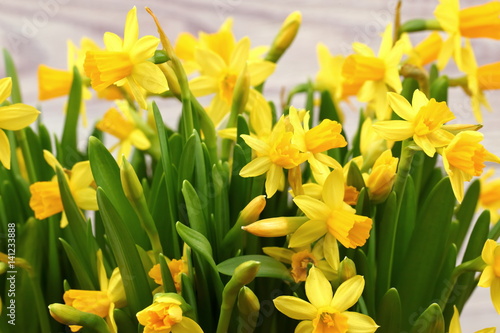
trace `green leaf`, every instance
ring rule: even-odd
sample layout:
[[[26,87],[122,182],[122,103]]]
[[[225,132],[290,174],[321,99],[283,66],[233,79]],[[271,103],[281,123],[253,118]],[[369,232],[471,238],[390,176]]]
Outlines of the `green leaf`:
[[[129,315],[124,311],[120,309],[115,308],[114,311],[114,319],[117,325],[117,331],[121,333],[137,333],[137,326]]]
[[[440,282],[436,280],[436,272],[439,272],[442,266],[445,254],[448,249],[447,244],[455,200],[449,178],[444,178],[432,190],[419,213],[406,258],[403,263],[399,280],[396,286],[400,294],[403,308],[403,325],[408,325],[410,318],[421,309],[429,306],[432,300],[436,284]]]
[[[114,256],[119,268],[127,299],[128,305],[134,314],[151,304],[152,297],[146,274],[142,268],[142,263],[130,231],[124,227],[124,221],[103,189],[99,187],[97,190],[97,198],[105,229],[109,240],[109,244],[113,251]]]
[[[467,233],[470,227],[471,221],[474,216],[478,202],[480,193],[480,183],[478,179],[477,179],[471,183],[466,193],[462,202],[456,212],[456,217],[459,223],[459,227],[457,236],[454,242],[458,246],[456,247],[460,249]]]
[[[183,180],[182,192],[183,196],[186,203],[186,207],[189,219],[189,223],[192,229],[198,231],[206,237],[208,237],[207,230],[207,223],[204,218],[204,213],[202,212],[208,208],[206,207],[202,207],[200,200],[196,191],[188,180]]]
[[[11,77],[12,81],[12,86],[11,95],[10,95],[12,103],[22,103],[22,99],[20,87],[16,68],[13,60],[10,54],[7,49],[3,49],[3,53],[5,66],[6,77]]]
[[[413,96],[414,90],[419,89],[419,85],[417,80],[413,78],[408,77],[403,80],[402,85],[403,89],[402,87],[401,95],[406,98],[407,101],[411,103]],[[398,117],[392,119],[402,119],[395,114],[397,113],[393,113],[393,117]]]
[[[166,260],[164,256],[160,254],[158,258],[158,261],[160,265],[161,274],[162,278],[163,286],[165,292],[171,292],[175,293],[177,292],[174,281]]]
[[[89,275],[89,270],[87,269],[79,256],[71,246],[71,245],[67,243],[64,239],[60,238],[59,239],[71,264],[74,273],[78,282],[78,289],[89,290],[99,290],[98,285],[94,284],[91,277]],[[87,253],[87,256],[93,255],[91,253]]]
[[[442,102],[442,101],[446,102],[448,99],[448,93],[449,81],[447,76],[440,76],[433,81],[430,87],[430,98],[434,98],[437,102]]]
[[[260,268],[256,276],[259,277],[263,277],[274,278],[292,282],[294,281],[290,273],[290,272],[284,264],[271,257],[263,255],[245,255],[231,258],[217,265],[217,268],[220,273],[227,275],[232,276],[236,267],[245,262],[250,261],[257,261],[261,263]]]
[[[67,102],[65,121],[61,141],[61,147],[59,159],[65,167],[70,168],[77,162],[81,160],[80,154],[77,148],[77,136],[78,120],[80,113],[82,98],[82,81],[77,67],[73,67],[73,79],[69,94],[68,104]]]
[[[397,333],[401,332],[401,303],[397,289],[391,288],[385,293],[380,302],[378,306],[377,317],[376,323],[380,326],[376,333]]]
[[[122,228],[126,228],[132,236],[135,243],[144,248],[149,248],[149,241],[145,232],[142,228],[138,217],[123,191],[120,176],[120,170],[114,158],[103,144],[96,137],[90,137],[89,142],[89,158],[93,176],[98,187],[101,187],[117,211],[123,223]]]
[[[442,313],[441,308],[435,303],[433,303],[421,314],[415,323],[411,327],[410,333],[445,333],[445,322]]]
[[[350,163],[350,164],[346,181],[347,186],[348,185],[353,186],[360,192],[362,188],[366,187],[362,174],[359,168],[356,163]]]
[[[197,319],[197,315],[198,311],[197,308],[196,295],[192,279],[187,275],[185,273],[181,273],[181,280],[182,290],[181,292],[182,296],[191,307],[192,309],[192,314],[193,314],[191,318],[192,319],[196,321]]]

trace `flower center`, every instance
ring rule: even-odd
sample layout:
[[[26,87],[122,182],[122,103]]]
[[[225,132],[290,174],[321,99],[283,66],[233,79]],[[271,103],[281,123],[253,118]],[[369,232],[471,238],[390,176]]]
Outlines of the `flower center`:
[[[344,315],[330,308],[326,308],[318,314],[318,316],[313,320],[314,332],[335,333],[346,333],[349,327],[348,324],[348,318]]]
[[[450,111],[445,102],[438,102],[434,99],[431,99],[426,106],[421,107],[416,117],[414,122],[414,126],[415,134],[422,136],[441,128],[443,124],[455,118],[454,114]]]
[[[101,91],[116,82],[131,75],[133,67],[133,64],[128,53],[124,52],[100,51],[89,51],[87,54],[84,65],[85,72],[91,79],[93,88],[98,91]]]
[[[223,99],[227,104],[231,104],[234,90],[238,76],[234,74],[228,73],[226,73],[220,82],[219,86],[219,90]]]
[[[452,166],[463,171],[469,175],[474,176],[480,176],[485,165],[484,163],[486,154],[486,149],[480,144],[476,142],[468,142],[465,140],[461,140],[454,145],[446,152],[446,156],[449,163]]]
[[[292,269],[291,273],[296,283],[306,280],[307,274],[307,269],[310,263],[315,264],[317,263],[315,257],[307,250],[303,250],[292,255]]]
[[[299,151],[296,147],[291,144],[291,140],[293,133],[289,132],[285,132],[281,134],[275,142],[271,142],[271,148],[269,154],[270,159],[273,163],[286,169],[290,169],[297,166],[303,162],[307,159],[307,155]]]

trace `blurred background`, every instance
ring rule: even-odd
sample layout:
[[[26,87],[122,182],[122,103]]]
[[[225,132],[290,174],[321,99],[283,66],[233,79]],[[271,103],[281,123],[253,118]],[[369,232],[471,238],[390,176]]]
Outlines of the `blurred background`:
[[[253,46],[270,44],[286,16],[297,9],[303,14],[302,27],[293,45],[278,63],[277,69],[267,82],[264,93],[267,98],[279,103],[281,90],[289,91],[297,84],[314,79],[319,68],[316,53],[316,44],[321,42],[328,46],[330,53],[347,55],[352,53],[351,43],[355,41],[365,43],[377,52],[380,41],[380,35],[387,24],[393,21],[396,4],[395,0],[277,0],[273,1],[263,0],[244,1],[240,0],[22,0],[14,1],[0,0],[0,46],[11,53],[17,65],[21,83],[24,102],[38,107],[42,112],[42,118],[51,131],[61,134],[65,98],[42,102],[38,101],[37,67],[41,63],[55,68],[66,69],[67,39],[79,44],[81,37],[89,37],[103,47],[102,36],[107,30],[122,36],[126,14],[133,6],[137,6],[140,29],[140,36],[151,34],[156,35],[156,28],[143,7],[150,7],[156,14],[169,38],[174,42],[180,32],[186,31],[196,35],[200,31],[215,32],[227,17],[234,17],[233,30],[237,39],[249,35]],[[471,332],[487,327],[497,326],[500,320],[491,303],[488,289],[479,288],[462,313],[462,328],[464,332]],[[486,93],[493,108],[493,113],[484,113],[484,144],[486,149],[500,156],[500,92]],[[457,117],[456,123],[475,123],[470,106],[470,99],[458,87],[449,92],[450,107]],[[403,1],[401,16],[403,21],[414,18],[432,18],[437,0]],[[484,40],[472,40],[473,45],[479,65],[500,61],[500,41]],[[168,124],[176,126],[180,108],[176,101],[161,101],[157,101]],[[87,102],[89,118],[91,125],[111,106],[112,102]],[[357,122],[357,107],[344,106],[347,133],[352,135]],[[466,7],[486,2],[482,0],[462,0],[462,6]],[[461,74],[451,65],[445,70],[452,78]],[[85,145],[90,128],[81,130],[81,145]],[[412,39],[415,43],[424,37],[425,33],[412,34]],[[0,66],[0,77],[6,76],[2,60]]]

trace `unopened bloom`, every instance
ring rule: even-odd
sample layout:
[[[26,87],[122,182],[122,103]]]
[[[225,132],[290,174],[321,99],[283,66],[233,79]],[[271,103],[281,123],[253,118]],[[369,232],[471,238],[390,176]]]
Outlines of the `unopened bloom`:
[[[432,98],[428,100],[424,93],[419,90],[415,90],[413,96],[411,105],[402,95],[392,93],[388,93],[388,100],[390,107],[404,120],[396,120],[380,121],[372,125],[380,136],[387,140],[394,141],[401,141],[406,139],[412,137],[415,142],[428,156],[432,157],[436,153],[436,148],[446,146],[453,138],[453,134],[443,129],[443,125],[447,122],[454,119],[455,117],[448,107],[445,102],[438,102]]]
[[[334,294],[333,294],[331,285],[324,275],[321,270],[313,266],[310,270],[305,285],[306,294],[309,302],[293,296],[280,296],[273,300],[277,309],[288,317],[301,321],[296,328],[294,332],[335,332],[370,333],[374,332],[378,327],[371,317],[356,312],[346,311],[357,302],[363,291],[364,287],[364,278],[358,275],[342,283]]]
[[[322,201],[313,198],[306,195],[302,195],[296,196],[293,200],[310,220],[306,222],[296,230],[290,239],[289,247],[299,247],[308,245],[327,234],[325,241],[325,247],[334,246],[335,239],[348,248],[355,248],[359,246],[363,246],[369,236],[372,225],[372,219],[365,216],[357,215],[355,209],[344,202],[344,188],[345,190],[343,171],[339,169],[335,169],[330,174],[325,181],[322,192]],[[331,261],[327,255],[327,261]]]
[[[475,131],[465,131],[457,134],[451,142],[442,151],[443,161],[444,167],[450,179],[454,194],[458,201],[461,202],[464,194],[464,182],[469,181],[475,176],[480,176],[485,166],[484,162],[488,161],[493,162],[500,163],[500,158],[487,151],[480,142],[483,138],[483,134]]]
[[[385,150],[376,161],[372,168],[371,172],[366,176],[365,183],[368,189],[370,199],[374,202],[379,203],[384,201],[391,192],[396,176],[396,171],[398,163],[398,158],[392,156],[391,150]]]
[[[478,286],[487,288],[490,287],[490,293],[492,302],[498,314],[500,314],[500,244],[497,244],[495,240],[488,239],[485,244],[483,248],[481,256],[486,265],[482,273],[479,281]]]
[[[398,42],[393,46],[392,26],[388,25],[383,34],[378,56],[366,45],[361,43],[354,43],[353,48],[356,54],[348,56],[345,61],[342,70],[342,74],[348,83],[364,82],[358,93],[358,99],[363,102],[371,103],[371,107],[375,110],[376,117],[380,120],[390,119],[391,113],[387,106],[387,92],[391,89],[397,93],[402,90],[402,86],[399,74],[399,63],[401,59],[403,51],[403,45]]]
[[[139,323],[144,326],[144,333],[171,333],[201,333],[203,332],[199,325],[192,319],[184,316],[182,307],[183,303],[176,297],[170,294],[156,294],[161,296],[155,296],[154,303],[136,314]]]
[[[449,37],[444,43],[438,59],[438,68],[443,69],[452,55],[455,56],[455,60],[459,68],[463,67],[460,50],[461,46],[461,37],[472,38],[485,38],[500,39],[500,2],[495,1],[463,9],[460,9],[460,5],[459,0],[441,0],[433,13],[444,31],[448,33]]]
[[[10,169],[11,153],[9,141],[7,135],[2,129],[15,131],[20,130],[28,126],[36,120],[40,112],[33,107],[20,103],[0,107],[0,162],[6,169]],[[0,80],[0,105],[10,96],[12,88],[12,78],[7,77]]]
[[[283,191],[285,182],[284,172],[283,169],[291,169],[298,166],[308,159],[308,154],[301,152],[299,148],[292,142],[293,132],[287,131],[283,116],[274,127],[269,138],[263,140],[246,135],[241,136],[245,141],[256,153],[256,158],[242,168],[240,172],[240,176],[245,177],[255,177],[265,173],[266,175],[266,183],[265,185],[267,197],[270,198],[275,194],[277,190]]]
[[[136,100],[138,101],[141,108],[146,109],[147,105],[142,90],[143,89],[156,94],[162,93],[168,89],[168,84],[166,79],[161,70],[153,63],[147,60],[153,56],[159,44],[160,40],[153,36],[146,36],[138,39],[139,30],[136,11],[135,7],[128,12],[125,26],[123,39],[113,33],[107,32],[104,36],[104,42],[107,50],[102,51],[91,51],[87,52],[84,66],[87,76],[91,78],[91,84],[94,89],[99,92],[114,84],[121,86],[128,84]]]

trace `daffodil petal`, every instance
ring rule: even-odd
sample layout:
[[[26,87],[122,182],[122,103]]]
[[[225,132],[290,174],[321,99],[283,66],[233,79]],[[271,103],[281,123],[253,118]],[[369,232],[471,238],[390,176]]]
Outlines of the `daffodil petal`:
[[[135,42],[137,41],[139,34],[139,29],[137,17],[137,10],[135,6],[127,13],[127,15],[124,30],[124,35],[123,48],[126,50],[130,50]]]
[[[150,92],[155,94],[159,94],[167,91],[169,87],[166,79],[159,67],[151,62],[146,61],[135,65],[134,64],[131,76],[141,87]]]
[[[393,92],[387,92],[387,100],[389,105],[394,111],[397,114],[404,120],[411,121],[415,118],[416,112],[412,107],[412,105],[403,96]]]
[[[355,53],[363,56],[370,57],[375,57],[375,54],[371,48],[365,44],[357,42],[353,42],[355,43],[352,43],[352,47]]]
[[[283,169],[277,165],[273,163],[271,163],[268,171],[266,175],[266,181],[265,183],[266,193],[269,199],[270,198],[275,194],[277,190],[281,190],[282,189],[282,185],[284,185],[284,176]]]
[[[296,327],[294,331],[294,333],[309,333],[313,332],[314,328],[312,321],[308,320],[303,320],[305,321],[301,321]]]
[[[37,109],[31,106],[20,103],[16,103],[8,106],[0,107],[0,128],[8,130],[16,131],[24,128],[28,126],[34,122],[37,118],[40,113]]]
[[[334,271],[338,271],[339,266],[340,262],[339,255],[339,249],[337,241],[333,235],[329,233],[328,232],[325,236],[325,240],[323,246],[324,257],[328,263]]]
[[[94,179],[92,173],[90,166],[90,161],[82,161],[84,162],[79,162],[74,165],[71,172],[70,187],[75,189],[86,188],[90,186]]]
[[[3,166],[7,169],[10,169],[11,153],[9,141],[7,136],[5,132],[0,129],[0,161]]]
[[[491,299],[496,310],[499,315],[500,313],[500,278],[496,277],[492,282],[490,287],[490,291]]]
[[[212,77],[208,76],[199,76],[189,81],[189,85],[193,95],[198,97],[207,95],[218,92],[218,83],[216,79]]]
[[[299,227],[291,237],[289,243],[289,247],[293,248],[298,247],[307,246],[309,245],[323,236],[328,232],[327,227],[325,221],[319,220],[309,220]]]
[[[264,82],[274,71],[276,67],[276,64],[271,62],[262,60],[256,61],[249,61],[247,69],[250,77],[250,85],[255,86],[260,84]]]
[[[171,331],[173,333],[192,333],[190,332],[197,333],[203,333],[203,331],[199,325],[193,320],[187,317],[182,317],[182,320],[178,323],[172,326]]]
[[[305,290],[307,297],[312,304],[317,308],[328,306],[332,302],[333,293],[331,285],[324,275],[322,271],[316,267],[312,267],[309,271],[309,275],[306,279],[305,286]]]
[[[420,135],[414,135],[413,138],[416,144],[421,148],[422,148],[426,155],[430,156],[428,157],[433,157],[436,152],[435,148],[432,144],[429,139],[426,135],[418,136]]]
[[[304,214],[311,219],[316,220],[327,220],[332,210],[326,204],[318,200],[308,196],[304,195],[298,195],[293,200],[297,206],[301,209]]]
[[[118,52],[124,51],[123,50],[123,42],[121,38],[117,35],[113,33],[109,32],[105,32],[104,36],[103,37],[104,44],[106,48],[107,51]]]
[[[291,296],[279,296],[273,300],[275,307],[281,312],[288,317],[298,320],[311,320],[315,318],[318,311],[315,306],[299,298]]]
[[[484,262],[488,265],[494,265],[495,260],[494,256],[494,252],[497,246],[497,242],[492,239],[488,239],[485,243],[482,250],[481,256]]]
[[[88,187],[87,188],[77,189],[79,190],[72,191],[75,201],[78,207],[84,210],[90,210],[97,211],[98,209],[97,199],[96,194],[96,190],[92,188]]]
[[[235,48],[231,56],[229,67],[233,70],[238,72],[242,71],[248,59],[250,50],[250,45],[251,43],[249,37],[243,37],[235,46]]]
[[[357,333],[372,333],[376,331],[379,326],[375,322],[372,318],[366,315],[359,313],[346,311],[341,314],[348,318],[348,322],[349,328],[348,332]]]
[[[377,134],[386,140],[391,141],[401,141],[406,139],[410,137],[414,134],[413,126],[410,122],[402,120],[390,120],[388,121],[379,121],[372,125]]]
[[[2,103],[11,95],[12,85],[12,80],[10,77],[7,77],[0,79],[0,103]]]
[[[241,137],[249,147],[256,151],[259,154],[265,155],[270,149],[270,148],[269,144],[264,141],[260,140],[249,135],[244,135],[244,133]]]
[[[213,77],[217,77],[227,66],[223,59],[217,54],[207,49],[203,49],[197,48],[195,51],[195,57],[196,61],[200,66],[203,70],[202,74],[207,75]]]
[[[263,174],[267,172],[272,164],[271,160],[267,157],[257,157],[257,158],[253,160],[242,168],[240,171],[240,176],[243,177],[255,177]]]
[[[149,58],[153,56],[159,44],[160,40],[156,37],[149,35],[150,36],[145,36],[138,40],[130,51],[130,57],[133,63],[138,64],[136,63],[145,62]]]
[[[336,209],[342,207],[344,196],[345,190],[343,170],[341,169],[332,170],[326,179],[323,187],[322,196],[325,203],[330,209]]]
[[[129,139],[132,145],[141,150],[146,150],[150,148],[151,144],[149,140],[146,136],[142,131],[138,129],[134,129],[131,134],[130,133]]]
[[[343,312],[353,306],[357,302],[363,291],[365,283],[364,279],[361,275],[356,275],[341,284],[335,293],[330,304],[336,311]]]
[[[296,253],[292,250],[280,247],[263,247],[262,249],[265,254],[279,261],[287,264],[291,264],[292,262],[291,258]]]

